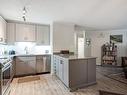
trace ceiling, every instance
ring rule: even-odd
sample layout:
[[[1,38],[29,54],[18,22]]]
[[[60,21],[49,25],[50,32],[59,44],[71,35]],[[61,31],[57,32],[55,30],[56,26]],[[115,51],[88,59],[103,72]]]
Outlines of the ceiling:
[[[127,0],[0,0],[0,15],[2,15],[5,19],[12,20],[16,20],[23,21],[22,16],[22,10],[25,4],[27,11],[26,17],[28,22],[47,24],[48,24],[54,21],[67,22],[73,23],[75,24],[82,25],[89,29],[112,29],[127,29]]]

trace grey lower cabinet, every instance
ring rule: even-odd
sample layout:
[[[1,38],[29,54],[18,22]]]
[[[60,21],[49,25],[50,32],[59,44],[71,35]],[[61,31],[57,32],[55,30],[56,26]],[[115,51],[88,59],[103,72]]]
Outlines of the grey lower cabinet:
[[[71,89],[75,89],[81,86],[85,86],[88,82],[88,74],[87,69],[88,71],[87,64],[87,60],[70,60],[69,63],[69,86]]]
[[[70,91],[76,90],[76,89],[90,85],[95,84],[96,82],[96,58],[76,60],[70,60],[67,58],[62,57],[57,55],[54,55],[53,59],[54,63],[56,66],[55,65],[56,72],[55,72],[57,77],[64,83],[66,87],[68,87]]]
[[[88,68],[88,84],[91,84],[95,82],[96,80],[96,59],[89,59],[88,62],[87,66]]]
[[[35,74],[36,72],[36,67],[35,69],[36,65],[36,57],[16,57],[16,76],[27,75],[31,74]]]
[[[36,56],[26,56],[16,57],[16,67],[14,68],[16,68],[15,72],[15,76],[21,76],[35,74],[39,73],[50,72],[51,66],[51,62],[49,61],[51,61],[50,57],[52,56],[48,55],[38,55]]]
[[[12,57],[12,69],[11,73],[12,79],[14,77],[15,73],[15,57]]]
[[[36,73],[41,73],[50,72],[51,70],[51,56],[49,55],[41,55],[39,56],[40,55],[36,56]]]

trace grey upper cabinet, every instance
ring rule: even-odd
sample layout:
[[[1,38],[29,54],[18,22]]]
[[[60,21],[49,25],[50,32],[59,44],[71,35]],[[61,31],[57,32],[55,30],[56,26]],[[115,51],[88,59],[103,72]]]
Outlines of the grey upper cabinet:
[[[8,22],[7,25],[7,44],[10,45],[14,45],[15,42],[36,42],[37,45],[50,45],[50,25],[40,25],[28,24],[12,22]],[[4,19],[0,18],[0,43],[4,43],[6,40],[6,34],[5,36],[6,28],[6,24],[4,24]]]
[[[5,44],[6,42],[6,22],[0,15],[0,44]]]
[[[7,23],[7,44],[10,45],[14,45],[15,41],[15,32],[16,26],[15,28],[16,24],[14,23]]]
[[[50,26],[48,25],[37,25],[36,28],[36,33],[37,31],[36,36],[36,41],[37,45],[50,45]]]
[[[35,25],[25,24],[16,24],[16,41],[19,42],[34,42],[36,40],[35,37],[36,34],[35,29]]]

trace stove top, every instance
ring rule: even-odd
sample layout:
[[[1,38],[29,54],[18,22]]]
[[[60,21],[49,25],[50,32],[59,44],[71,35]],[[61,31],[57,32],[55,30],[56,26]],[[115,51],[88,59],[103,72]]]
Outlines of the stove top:
[[[12,60],[11,58],[3,57],[5,58],[0,58],[0,64],[4,65]]]

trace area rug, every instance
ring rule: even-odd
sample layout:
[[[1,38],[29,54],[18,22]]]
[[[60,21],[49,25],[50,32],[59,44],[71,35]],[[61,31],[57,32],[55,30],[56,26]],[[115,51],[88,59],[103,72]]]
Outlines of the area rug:
[[[123,94],[117,93],[105,91],[100,90],[99,93],[99,95],[125,95]]]
[[[124,74],[118,74],[114,75],[108,75],[106,76],[112,79],[116,80],[123,83],[127,84],[127,79],[126,79]]]
[[[18,79],[18,83],[22,83],[35,81],[40,80],[40,76],[26,76],[28,77],[23,77]]]
[[[96,69],[98,73],[99,73],[105,76],[106,77],[110,78],[123,83],[127,84],[127,78],[126,80],[125,76],[123,72],[123,69],[119,67],[107,67],[97,66],[97,69]]]

